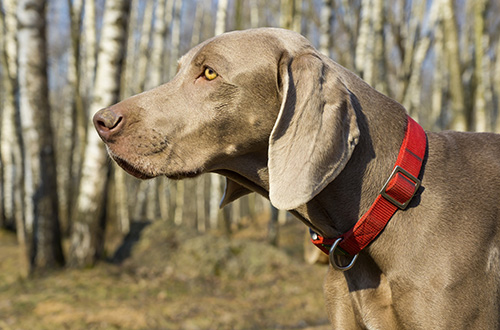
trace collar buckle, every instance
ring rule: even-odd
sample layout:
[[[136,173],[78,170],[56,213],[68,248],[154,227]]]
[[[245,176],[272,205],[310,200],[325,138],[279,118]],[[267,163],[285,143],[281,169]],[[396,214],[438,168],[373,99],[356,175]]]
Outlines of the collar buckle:
[[[380,192],[380,195],[397,207],[402,210],[406,209],[412,199],[420,187],[421,181],[406,170],[400,166],[395,166],[394,170],[384,185]]]
[[[336,269],[342,271],[346,271],[352,268],[354,265],[359,255],[359,254],[354,255],[351,260],[348,264],[344,266],[340,264],[340,253],[336,253],[336,249],[340,249],[339,244],[343,239],[341,236],[340,238],[336,239],[336,240],[332,246],[329,251],[329,260],[331,265]],[[344,254],[343,251],[342,254]]]

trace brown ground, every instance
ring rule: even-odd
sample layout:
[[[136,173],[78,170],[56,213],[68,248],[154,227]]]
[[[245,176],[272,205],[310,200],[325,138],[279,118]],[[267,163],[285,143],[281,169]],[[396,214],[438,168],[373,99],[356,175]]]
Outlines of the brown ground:
[[[102,263],[92,269],[78,270],[70,269],[31,279],[22,279],[20,253],[13,234],[0,232],[0,329],[236,329],[306,329],[329,330],[321,288],[326,269],[325,265],[307,265],[302,258],[302,247],[304,228],[297,220],[293,220],[281,229],[281,248],[268,245],[265,241],[265,222],[242,230],[230,240],[219,234],[208,234],[193,237],[185,231],[169,226],[164,222],[156,222],[144,229],[137,244],[131,249],[131,255],[120,264]]]

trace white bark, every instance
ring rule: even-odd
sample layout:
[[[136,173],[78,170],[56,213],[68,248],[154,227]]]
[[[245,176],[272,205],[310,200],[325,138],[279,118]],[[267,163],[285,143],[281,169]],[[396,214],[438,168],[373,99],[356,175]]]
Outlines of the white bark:
[[[319,51],[328,56],[330,56],[331,38],[331,29],[332,9],[333,11],[332,4],[332,0],[323,0],[321,9],[320,24],[320,44]]]
[[[93,263],[98,256],[101,242],[96,241],[101,236],[99,222],[104,207],[103,202],[106,196],[106,186],[108,179],[108,161],[104,145],[96,133],[91,120],[88,120],[87,135],[87,140],[76,208],[77,214],[71,242],[72,265],[86,266]],[[121,63],[125,49],[127,20],[129,8],[129,0],[107,0],[104,15],[102,32],[98,57],[94,91],[90,111],[91,116],[100,109],[118,102],[120,83]]]
[[[182,1],[178,0],[174,0],[174,5],[172,11],[171,47],[170,60],[170,64],[168,68],[168,79],[174,76],[177,70],[177,65],[179,57],[180,47],[180,40],[181,18],[181,9]]]
[[[419,110],[421,103],[421,77],[422,65],[425,59],[430,47],[431,42],[430,37],[424,37],[418,41],[413,57],[409,82],[402,102],[403,106],[407,109],[412,116],[418,115],[417,111]]]
[[[218,225],[219,213],[219,203],[221,196],[220,184],[221,186],[221,177],[217,174],[210,174],[210,194],[209,223],[211,229],[216,229]]]
[[[500,42],[497,43],[496,58],[496,64],[494,76],[494,83],[495,91],[497,96],[500,96]],[[500,133],[500,116],[497,115],[496,126],[495,132]]]
[[[137,69],[138,70],[135,88],[133,90],[133,94],[139,93],[143,91],[145,82],[147,75],[149,64],[149,45],[151,33],[152,26],[153,12],[153,1],[147,1],[145,10],[143,18],[143,23],[141,32],[141,36],[139,44],[139,51]]]
[[[450,86],[451,102],[453,114],[451,128],[462,131],[467,129],[467,124],[465,110],[465,103],[464,88],[462,80],[459,47],[458,31],[457,29],[456,16],[454,12],[454,5],[452,0],[439,0],[439,8],[442,15],[445,33],[444,33],[446,57],[447,58],[446,62],[448,66],[450,74]]]
[[[91,100],[95,77],[95,72],[97,57],[97,42],[96,19],[96,15],[95,0],[85,0],[85,14],[83,24],[85,33],[83,35],[83,41],[84,67],[82,81],[83,79],[82,88],[82,95],[85,95],[87,100]]]
[[[19,138],[17,129],[18,125],[16,118],[16,102],[15,95],[17,76],[17,62],[15,58],[17,55],[17,39],[16,35],[17,27],[12,21],[16,22],[16,1],[4,1],[4,13],[0,13],[0,50],[0,61],[3,71],[3,98],[1,115],[0,140],[0,157],[2,161],[3,171],[3,194],[2,198],[4,215],[6,224],[16,226],[19,244],[23,245],[25,241],[23,220],[22,191],[21,187],[23,174],[22,171],[22,157]]]
[[[19,76],[19,107],[24,148],[24,198],[25,224],[27,235],[28,255],[31,273],[39,268],[51,268],[63,263],[58,217],[57,200],[56,168],[49,108],[45,35],[45,12],[46,2],[42,0],[19,0],[17,14],[18,20],[18,36],[19,46],[18,50]]]
[[[293,17],[293,1],[295,0],[281,0],[280,3],[280,17],[279,15],[280,21],[280,27],[283,28],[287,29],[291,29],[292,25]]]
[[[369,83],[371,83],[372,75],[371,77],[371,72],[372,71],[368,72],[369,68],[373,67],[373,59],[372,52],[373,50],[369,49],[369,44],[371,25],[371,9],[373,6],[373,0],[362,0],[362,5],[360,13],[360,30],[356,46],[355,59],[355,68],[358,74]]]
[[[34,101],[29,98],[32,94],[43,87],[35,85],[31,85],[31,79],[34,75],[37,79],[39,74],[31,71],[34,65],[43,60],[38,57],[40,48],[43,47],[36,38],[35,30],[44,22],[36,21],[40,19],[26,7],[33,4],[30,1],[20,0],[19,5],[18,15],[20,22],[24,26],[20,28],[18,35],[19,43],[19,71],[20,111],[22,134],[24,142],[24,156],[25,168],[24,172],[25,192],[25,224],[26,228],[29,232],[33,232],[33,227],[35,214],[34,205],[32,199],[36,189],[40,182],[41,170],[37,161],[40,150],[40,146],[38,142],[40,138],[39,133],[36,128],[35,115],[36,105]],[[40,84],[39,80],[32,83]],[[44,106],[48,106],[47,102]]]
[[[203,3],[197,1],[196,5],[195,18],[194,18],[192,35],[191,38],[191,43],[190,43],[192,47],[200,43],[202,25],[203,21],[204,8]]]
[[[302,27],[302,11],[303,1],[301,0],[295,0],[294,5],[294,10],[292,20],[292,30],[296,32],[301,33]]]
[[[130,229],[130,221],[131,223],[127,200],[128,198],[127,189],[125,181],[125,177],[126,173],[120,169],[114,172],[115,178],[115,183],[117,207],[117,215],[120,227],[120,229],[123,234],[127,234]]]
[[[10,77],[16,77],[18,68],[17,67],[17,34],[17,24],[18,24],[16,11],[17,9],[17,0],[4,0],[2,1],[5,14],[5,32],[4,36],[5,40],[5,50],[7,57],[8,67],[7,69]]]
[[[171,36],[172,34],[172,22],[174,18],[174,12],[175,8],[174,8],[176,0],[164,0],[166,1],[165,12],[164,20],[168,28],[167,28],[169,32],[167,33]],[[164,56],[163,66],[165,74],[165,79],[169,79],[171,74],[173,58],[172,60],[172,51],[174,51],[174,49],[172,49],[172,45],[170,45],[169,50],[170,50],[168,56]],[[177,59],[174,60],[177,61]]]
[[[168,190],[167,183],[167,179],[162,177],[159,181],[158,186],[158,191],[159,209],[160,215],[159,213],[160,219],[161,219],[165,221],[168,219],[168,213],[169,207],[168,203],[169,199],[167,188]]]
[[[215,35],[223,34],[226,30],[226,20],[228,4],[228,0],[219,0],[218,3],[216,18]]]
[[[159,0],[156,7],[154,25],[153,29],[152,44],[151,52],[149,58],[150,66],[150,70],[149,77],[145,85],[145,89],[147,90],[157,86],[162,83],[163,76],[162,59],[164,55],[166,27],[165,20],[164,22],[166,0]]]
[[[486,0],[476,0],[473,5],[474,7],[474,21],[475,65],[474,73],[476,84],[476,88],[474,100],[474,112],[475,116],[474,120],[475,126],[475,131],[481,132],[490,131],[491,129],[491,120],[489,117],[491,113],[487,109],[488,104],[491,104],[492,94],[491,96],[490,71],[490,60],[486,53],[488,49],[489,41],[489,36],[485,30],[486,8]]]
[[[408,28],[404,29],[405,37],[404,44],[405,52],[405,56],[403,60],[403,69],[405,73],[410,73],[414,57],[415,50],[416,40],[419,36],[419,30],[421,26],[424,16],[425,10],[427,4],[426,0],[422,1],[418,1],[412,2],[411,14],[409,16]],[[434,2],[431,11],[431,15],[437,15],[438,8]],[[430,21],[431,27],[435,22],[435,18],[431,16]]]
[[[184,188],[185,186],[184,181],[181,180],[177,182],[176,187],[177,187],[176,192],[176,201],[174,215],[174,223],[177,225],[181,225],[183,221],[184,209],[184,200],[185,202],[184,193],[185,189]]]
[[[71,24],[71,47],[68,61],[67,76],[67,83],[65,90],[62,110],[60,116],[56,118],[57,126],[57,138],[56,142],[58,181],[59,202],[60,218],[63,225],[68,223],[71,211],[73,187],[72,176],[76,141],[78,141],[77,130],[77,114],[83,110],[83,106],[80,93],[80,62],[79,58],[80,52],[80,27],[82,18],[83,0],[68,1]]]
[[[137,79],[137,70],[136,70],[138,55],[136,50],[138,43],[138,39],[135,35],[139,25],[139,0],[131,0],[131,7],[128,30],[128,34],[126,54],[127,55],[124,66],[123,73],[122,86],[120,96],[121,99],[124,99],[135,94],[135,87]]]
[[[259,15],[259,0],[250,0],[250,24],[252,28],[256,28],[260,26],[260,16],[262,15]]]
[[[91,116],[100,109],[108,106],[114,104],[117,100],[119,88],[120,67],[119,63],[123,55],[123,46],[126,35],[123,23],[119,22],[126,18],[125,6],[123,3],[129,1],[111,0],[107,0],[106,5],[100,47],[93,98],[90,108]],[[82,183],[80,186],[80,192],[78,196],[78,212],[96,211],[101,197],[97,198],[96,194],[102,194],[107,170],[107,159],[104,146],[97,134],[91,121],[88,121],[87,136],[88,137],[85,152],[84,164],[82,170]]]
[[[444,45],[443,26],[440,20],[435,26],[435,44],[434,48],[435,54],[435,60],[434,65],[436,69],[433,78],[433,86],[431,98],[432,98],[431,107],[431,118],[430,129],[441,129],[440,119],[443,114],[443,89],[445,85],[445,63],[444,52],[445,54]]]
[[[205,196],[205,180],[207,176],[203,175],[196,179],[196,208],[197,228],[198,232],[202,232],[202,233],[206,231],[206,219]]]
[[[372,82],[374,87],[379,91],[385,94],[389,94],[388,88],[385,61],[385,41],[384,34],[385,14],[384,1],[382,0],[374,0],[374,6],[372,10],[373,33],[372,37],[373,43],[373,75]]]

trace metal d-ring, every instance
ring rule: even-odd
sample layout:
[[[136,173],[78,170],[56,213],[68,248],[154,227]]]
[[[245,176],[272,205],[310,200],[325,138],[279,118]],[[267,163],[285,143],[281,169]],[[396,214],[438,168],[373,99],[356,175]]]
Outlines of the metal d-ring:
[[[330,249],[329,254],[329,260],[331,265],[338,270],[342,271],[346,271],[353,267],[357,259],[359,254],[356,254],[352,259],[350,263],[346,266],[341,266],[336,262],[340,262],[339,257],[339,256],[335,254],[335,251],[342,238],[338,238],[335,242]],[[336,261],[335,259],[335,255],[337,259]]]

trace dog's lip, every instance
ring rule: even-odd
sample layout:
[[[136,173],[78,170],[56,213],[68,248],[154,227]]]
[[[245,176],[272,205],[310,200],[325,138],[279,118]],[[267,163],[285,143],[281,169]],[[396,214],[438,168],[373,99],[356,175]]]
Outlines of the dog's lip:
[[[113,158],[118,165],[129,174],[137,178],[145,180],[154,178],[156,176],[149,174],[145,173],[137,168],[127,161],[115,155],[112,155]]]
[[[192,178],[196,177],[202,173],[201,169],[200,171],[188,172],[179,172],[165,175],[166,177],[172,180],[180,180],[188,178]]]
[[[145,180],[151,179],[157,177],[157,175],[150,174],[142,171],[126,160],[112,153],[111,155],[114,161],[124,170],[129,174],[137,178]],[[200,169],[199,171],[185,172],[177,172],[169,174],[164,174],[168,179],[175,180],[179,180],[187,178],[193,178],[201,174],[202,172]]]

